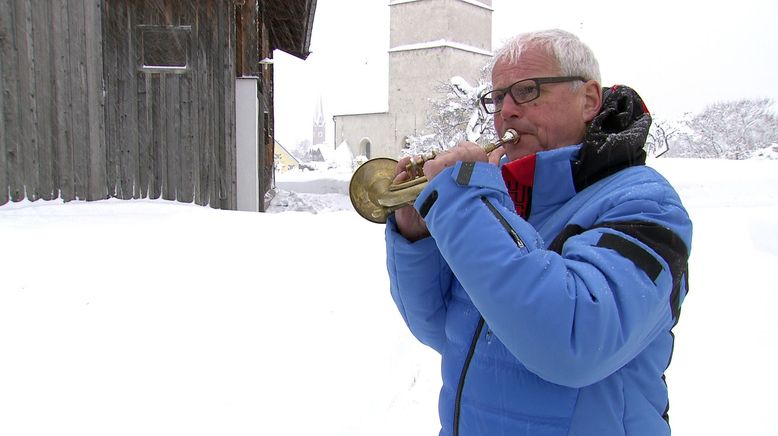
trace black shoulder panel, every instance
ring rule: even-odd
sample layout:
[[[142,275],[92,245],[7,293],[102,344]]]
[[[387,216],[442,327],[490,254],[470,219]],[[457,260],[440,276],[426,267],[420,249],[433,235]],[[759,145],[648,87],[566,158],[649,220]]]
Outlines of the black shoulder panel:
[[[621,236],[609,233],[603,233],[600,238],[596,246],[614,250],[624,257],[630,260],[645,272],[652,281],[656,280],[662,270],[661,264],[648,252],[636,244]]]
[[[671,293],[670,300],[673,317],[677,322],[680,313],[680,294],[682,281],[686,280],[686,289],[688,293],[688,259],[689,253],[688,248],[682,239],[669,229],[658,224],[650,222],[633,221],[635,222],[620,222],[604,223],[600,227],[610,228],[630,236],[642,242],[653,250],[669,265],[673,286]]]
[[[670,303],[674,320],[678,320],[680,313],[680,302],[682,282],[688,291],[688,249],[682,239],[669,229],[653,222],[635,221],[628,222],[613,222],[597,225],[593,228],[609,228],[636,239],[652,249],[669,265],[673,286],[670,297]],[[661,272],[662,268],[660,263],[652,254],[633,242],[623,237],[612,234],[604,234],[598,242],[597,246],[613,249],[645,271],[651,280],[655,280]],[[569,238],[580,234],[587,230],[576,224],[568,224],[552,241],[548,249],[561,254],[565,243]]]

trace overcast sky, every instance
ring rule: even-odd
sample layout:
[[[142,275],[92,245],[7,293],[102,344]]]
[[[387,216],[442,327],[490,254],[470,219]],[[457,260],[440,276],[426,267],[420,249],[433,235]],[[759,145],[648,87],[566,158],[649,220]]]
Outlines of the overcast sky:
[[[604,85],[625,84],[633,87],[642,95],[648,107],[659,118],[678,118],[686,112],[697,112],[713,102],[743,98],[768,97],[778,101],[778,0],[741,0],[737,2],[718,2],[691,0],[658,0],[635,2],[612,0],[593,2],[550,0],[528,2],[513,0],[493,0],[492,46],[495,50],[509,37],[519,32],[557,27],[576,33],[593,49],[600,63]],[[327,122],[327,141],[333,142],[332,116],[336,114],[385,111],[387,107],[387,51],[389,47],[389,0],[318,0],[311,43],[311,54],[305,62],[279,51],[274,54],[275,78],[275,138],[289,148],[312,135],[312,119],[320,97]]]

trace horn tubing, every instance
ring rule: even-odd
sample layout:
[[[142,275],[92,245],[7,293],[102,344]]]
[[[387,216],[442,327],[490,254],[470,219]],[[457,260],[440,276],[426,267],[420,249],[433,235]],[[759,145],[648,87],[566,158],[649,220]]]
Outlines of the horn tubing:
[[[349,190],[351,202],[355,209],[363,218],[376,223],[385,223],[389,214],[398,209],[414,201],[429,183],[426,177],[422,176],[397,184],[392,183],[393,175],[388,166],[396,160],[385,158],[376,158],[366,162],[357,169],[351,179]],[[499,140],[483,147],[484,152],[489,153],[493,151],[504,144],[516,142],[521,136],[514,130],[509,128]],[[423,163],[441,155],[432,153],[416,159],[412,159],[406,168],[409,174],[417,174]]]

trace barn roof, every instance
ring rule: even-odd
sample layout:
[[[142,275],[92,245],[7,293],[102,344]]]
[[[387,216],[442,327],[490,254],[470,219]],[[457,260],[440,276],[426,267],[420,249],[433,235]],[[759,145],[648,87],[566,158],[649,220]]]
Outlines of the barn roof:
[[[265,4],[267,15],[270,23],[269,30],[271,43],[273,47],[305,60],[309,54],[314,15],[316,7],[316,0],[268,0]]]

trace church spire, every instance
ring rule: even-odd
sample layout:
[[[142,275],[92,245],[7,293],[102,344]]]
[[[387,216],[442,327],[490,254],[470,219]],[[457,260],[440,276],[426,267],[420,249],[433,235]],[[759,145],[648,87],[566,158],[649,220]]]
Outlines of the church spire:
[[[322,107],[322,99],[319,95],[318,104],[315,111],[313,122],[313,129],[312,144],[315,145],[319,144],[323,144],[325,140],[325,121]]]

